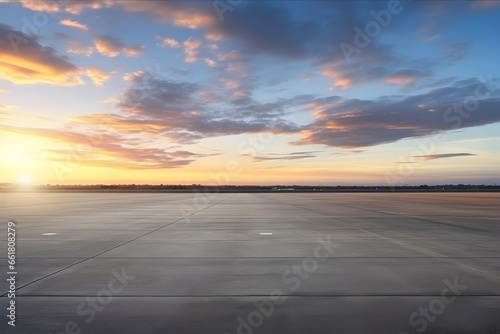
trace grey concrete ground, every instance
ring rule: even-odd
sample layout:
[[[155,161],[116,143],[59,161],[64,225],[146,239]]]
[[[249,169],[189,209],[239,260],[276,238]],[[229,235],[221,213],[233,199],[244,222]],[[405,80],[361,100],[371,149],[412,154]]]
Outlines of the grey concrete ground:
[[[500,333],[500,194],[478,193],[437,194],[433,193],[324,194],[296,193],[235,194],[67,193],[0,193],[0,220],[3,226],[0,271],[7,277],[7,221],[14,220],[17,232],[17,258],[16,327],[8,326],[6,316],[2,315],[0,333],[245,333]],[[7,315],[8,298],[4,295],[0,300],[1,309]],[[0,286],[3,295],[9,289],[6,279],[1,279]]]

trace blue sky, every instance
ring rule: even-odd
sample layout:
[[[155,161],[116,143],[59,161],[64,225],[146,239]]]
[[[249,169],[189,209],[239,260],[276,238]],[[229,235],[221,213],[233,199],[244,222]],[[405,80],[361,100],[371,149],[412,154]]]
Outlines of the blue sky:
[[[274,184],[383,184],[500,183],[498,146],[500,113],[498,68],[497,63],[500,1],[379,1],[363,2],[341,1],[109,1],[0,0],[0,98],[1,182],[19,182],[43,184],[131,183]]]

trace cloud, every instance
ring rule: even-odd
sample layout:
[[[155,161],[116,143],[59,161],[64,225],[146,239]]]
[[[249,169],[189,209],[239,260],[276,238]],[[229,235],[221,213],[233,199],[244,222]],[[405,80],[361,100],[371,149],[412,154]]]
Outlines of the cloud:
[[[338,96],[319,99],[310,102],[308,106],[317,119],[311,124],[305,127],[301,134],[302,138],[294,143],[299,145],[308,144],[321,144],[329,146],[348,148],[368,147],[384,143],[394,142],[404,138],[427,136],[440,132],[495,123],[500,121],[500,114],[498,110],[500,106],[500,96],[499,91],[495,89],[495,83],[490,82],[485,86],[475,78],[455,82],[452,86],[432,90],[424,94],[405,96],[381,97],[374,100],[344,99]],[[479,99],[475,99],[476,94]]]
[[[203,28],[212,25],[217,20],[211,2],[167,1],[149,1],[114,1],[130,12],[146,12],[151,14],[160,22],[191,29]]]
[[[6,25],[0,23],[0,76],[5,79],[17,84],[26,84],[45,83],[55,85],[68,86],[81,84],[80,69],[70,62],[68,58],[60,55],[52,48],[40,45],[36,37],[29,36]]]
[[[247,55],[260,53],[293,59],[303,59],[307,57],[320,60],[336,58],[344,60],[338,46],[344,40],[352,39],[352,28],[357,25],[362,26],[365,22],[360,13],[367,12],[366,4],[361,5],[343,1],[333,2],[310,1],[306,4],[295,3],[301,13],[300,18],[294,12],[290,6],[261,1],[249,1],[239,4],[237,10],[225,13],[223,22],[219,18],[211,1],[202,2],[178,1],[126,1],[108,0],[103,2],[95,0],[89,0],[79,4],[72,1],[50,10],[78,12],[85,8],[101,8],[105,6],[118,6],[130,12],[145,12],[155,17],[158,22],[194,29],[204,29],[206,38],[220,38],[234,42]],[[197,60],[196,50],[199,46],[192,40],[186,45],[186,62],[193,62]],[[377,47],[375,40],[370,47],[363,51],[368,53],[372,49],[384,50],[385,46]],[[237,53],[221,52],[219,61]],[[40,6],[28,1],[24,1],[25,6]],[[175,41],[165,42],[170,46],[176,45]],[[111,54],[117,54],[116,48],[111,48]],[[45,4],[48,0],[39,0]]]
[[[315,23],[314,19],[310,17],[304,20],[295,20],[287,6],[279,6],[271,3],[259,1],[242,2],[236,10],[225,13],[223,21],[218,20],[208,28],[208,35],[212,35],[234,40],[243,41],[248,52],[263,52],[276,55],[288,57],[301,57],[308,53],[307,48],[309,43],[313,43],[322,32],[320,29],[321,23]],[[310,39],[307,43],[306,35]]]
[[[373,17],[366,14],[373,10],[377,11],[382,9],[378,2],[365,3],[342,1],[310,1],[306,3],[296,2],[291,6],[266,1],[247,1],[238,5],[237,10],[225,12],[223,21],[218,20],[205,27],[207,38],[215,37],[220,40],[228,40],[240,46],[241,52],[248,56],[259,54],[299,61],[306,59],[312,60],[319,73],[331,81],[330,90],[343,89],[373,81],[384,81],[389,84],[399,86],[403,89],[431,84],[434,70],[450,65],[464,58],[467,49],[465,45],[450,45],[440,61],[431,61],[397,53],[395,45],[388,45],[375,38],[371,38],[366,46],[351,55],[345,56],[341,46],[344,42],[355,46],[356,27],[362,29]],[[417,12],[424,12],[433,5],[417,3],[413,10]],[[393,17],[390,29],[398,29],[399,22]],[[221,61],[227,54],[220,52]],[[298,11],[302,15],[295,15]]]
[[[204,61],[206,65],[210,67],[214,67],[216,66],[216,62],[212,59],[208,58],[205,58]]]
[[[298,160],[316,157],[318,155],[314,154],[320,152],[318,151],[310,151],[306,152],[295,152],[284,154],[277,153],[273,153],[265,155],[257,156],[253,157],[254,162],[259,162],[271,160]]]
[[[160,134],[167,130],[169,127],[161,122],[157,121],[138,119],[131,117],[127,117],[111,114],[89,114],[87,115],[71,117],[70,120],[76,123],[85,125],[100,126],[104,128],[111,129],[121,133],[126,133],[130,134],[137,133],[141,133]]]
[[[54,33],[55,37],[62,40],[66,43],[67,47],[67,52],[70,53],[86,56],[89,56],[93,54],[95,50],[93,46],[88,46],[63,33]]]
[[[240,89],[242,84],[242,81],[240,80],[227,77],[220,77],[219,80],[226,88],[233,91],[233,95],[234,97],[238,97],[247,96],[247,94],[241,94],[242,90]]]
[[[107,37],[97,37],[94,41],[96,47],[99,52],[104,55],[110,57],[114,57],[118,56],[123,49],[125,45],[125,44],[118,39],[117,38]]]
[[[353,86],[367,83],[375,81],[381,81],[391,85],[396,85],[402,90],[407,90],[410,88],[416,88],[429,87],[435,84],[434,73],[436,70],[453,65],[460,57],[450,58],[449,49],[445,49],[443,56],[439,57],[439,60],[421,59],[413,59],[409,57],[402,57],[394,52],[390,46],[386,46],[374,44],[373,47],[369,47],[365,49],[358,55],[347,61],[343,58],[334,57],[324,60],[318,64],[319,74],[329,79],[331,83],[330,90],[344,90]]]
[[[474,0],[476,1],[472,1],[470,4],[471,7],[477,9],[490,9],[495,7],[500,6],[500,2],[495,0]]]
[[[185,48],[185,61],[189,63],[196,62],[198,59],[198,50],[201,45],[201,40],[194,39],[190,37],[183,43]]]
[[[92,67],[86,70],[86,74],[92,79],[97,86],[101,86],[108,80],[112,77],[112,76],[113,75],[102,72],[99,68],[95,67]]]
[[[123,48],[124,54],[128,57],[136,57],[141,55],[144,51],[145,47],[140,45],[136,45],[132,46],[127,46]]]
[[[231,72],[239,72],[244,74],[242,75],[245,75],[247,70],[247,65],[243,63],[239,62],[240,63],[231,63],[227,65],[226,70],[226,71]]]
[[[441,37],[441,33],[446,24],[443,19],[438,18],[432,15],[427,18],[426,22],[421,25],[418,29],[418,33],[420,41],[426,43],[434,41]]]
[[[201,86],[199,84],[186,82],[178,82],[155,77],[148,72],[141,71],[130,74],[126,77],[130,85],[120,98],[119,108],[133,114],[141,113],[143,116],[154,117],[167,114],[173,117],[175,113],[183,111],[188,112],[192,112],[199,108],[196,105],[196,93]]]
[[[88,26],[77,21],[69,19],[62,19],[61,21],[60,19],[60,24],[64,25],[65,26],[72,27],[83,31],[87,31],[89,30]]]
[[[60,4],[56,2],[47,0],[18,0],[23,6],[30,9],[35,11],[56,12],[60,10]],[[3,0],[2,2],[7,2],[7,0]]]
[[[414,158],[419,158],[425,160],[432,160],[446,158],[458,157],[465,156],[476,156],[476,154],[466,153],[449,153],[447,154],[433,154],[427,155],[413,156],[410,157]]]
[[[144,50],[144,46],[138,45],[128,46],[119,39],[117,38],[106,36],[99,36],[94,39],[95,46],[100,53],[108,57],[116,57],[122,53],[128,57],[136,57],[142,54]]]
[[[234,50],[231,50],[233,51],[219,53],[217,56],[218,60],[223,61],[240,59],[242,56],[238,51]]]
[[[99,9],[103,7],[107,7],[111,6],[114,1],[106,0],[105,1],[99,0],[83,0],[85,1],[77,0],[57,1],[49,0],[18,0],[23,6],[32,10],[37,11],[43,11],[52,13],[57,12],[64,11],[68,12],[72,14],[80,14],[83,10],[87,8],[92,9]]]
[[[379,3],[339,1],[309,1],[305,3],[295,3],[291,7],[281,2],[277,3],[262,1],[244,1],[232,10],[224,13],[224,19],[220,20],[212,1],[167,1],[145,0],[139,1],[101,0],[87,0],[83,1],[69,0],[59,4],[52,0],[20,0],[23,5],[34,10],[57,11],[66,11],[79,14],[83,9],[99,9],[105,7],[116,6],[133,13],[143,12],[152,15],[158,22],[193,29],[205,29],[205,37],[210,37],[235,41],[241,45],[245,54],[264,53],[276,56],[299,59],[307,57],[314,59],[328,59],[344,57],[339,47],[342,41],[352,42],[355,34],[354,27],[364,27],[367,22],[374,19],[368,13],[382,9]],[[424,11],[434,5],[432,3],[420,2],[412,8],[413,12]],[[383,50],[385,46],[373,39],[368,47],[363,52],[378,49]],[[395,28],[398,23],[394,18],[390,27]],[[483,1],[476,4],[481,5]]]
[[[253,71],[249,70],[249,64],[250,60],[235,52],[229,52],[228,55],[233,55],[227,58],[218,57],[219,61],[218,75],[217,81],[221,83],[228,91],[225,95],[231,97],[234,102],[241,103],[238,101],[249,101],[251,95],[257,84],[258,80]],[[232,59],[238,59],[238,61],[232,61]]]
[[[163,47],[169,47],[176,48],[180,46],[180,43],[176,40],[173,38],[160,38],[160,40],[157,45]]]
[[[140,147],[120,136],[104,133],[88,133],[84,134],[72,131],[67,131],[52,129],[0,126],[0,133],[24,135],[43,140],[47,140],[48,144],[47,149],[43,152],[51,154],[46,160],[66,163],[68,152],[67,145],[78,145],[80,157],[82,158],[82,164],[88,166],[121,168],[128,169],[158,169],[182,167],[192,163],[194,159],[214,155],[212,154],[201,154],[185,151],[175,151],[171,152],[162,148]]]
[[[225,113],[225,117],[234,118],[255,118],[263,121],[272,122],[275,120],[283,118],[298,110],[303,110],[302,105],[309,103],[314,97],[311,95],[298,95],[290,98],[281,98],[271,102],[260,102],[250,99],[243,99],[241,104],[239,100],[232,102],[233,106],[231,110]]]
[[[203,138],[246,133],[294,133],[300,130],[298,126],[280,117],[286,114],[283,105],[294,105],[298,99],[283,100],[275,104],[260,104],[251,100],[250,104],[234,106],[229,105],[223,106],[219,103],[219,98],[210,99],[210,89],[195,83],[173,81],[154,76],[147,72],[139,71],[126,76],[129,87],[117,98],[118,102],[116,107],[127,115],[103,114],[97,114],[75,117],[71,120],[81,124],[92,125],[105,124],[105,127],[123,134],[138,133],[148,133],[158,135],[179,143],[191,143]]]
[[[401,86],[407,88],[414,86],[417,82],[417,81],[421,79],[429,76],[429,75],[420,71],[410,70],[402,70],[390,74],[387,76],[386,81],[387,83],[396,85]]]
[[[25,7],[35,10],[54,12],[66,11],[75,14],[81,13],[85,9],[99,9],[105,7],[117,6],[129,12],[136,13],[143,12],[152,15],[158,22],[193,29],[205,29],[207,36],[219,36],[225,39],[229,39],[243,42],[246,50],[253,52],[262,52],[289,57],[298,57],[317,52],[320,45],[329,45],[338,41],[335,37],[340,30],[352,29],[352,25],[362,21],[357,18],[358,14],[354,9],[356,6],[358,11],[366,10],[364,6],[351,4],[325,5],[320,1],[310,1],[301,8],[304,19],[298,19],[288,6],[282,6],[267,2],[259,1],[248,1],[238,5],[238,10],[228,11],[221,22],[211,1],[167,1],[145,0],[140,1],[100,0],[87,0],[83,1],[69,0],[61,3],[51,0],[19,0]],[[330,16],[329,22],[323,21]]]
[[[467,55],[469,47],[469,43],[468,42],[458,41],[454,41],[452,42],[448,42],[444,44],[444,52],[443,59],[447,62],[456,62],[465,58]]]
[[[99,9],[107,7],[118,6],[130,12],[143,12],[151,14],[158,22],[174,25],[191,29],[195,29],[212,25],[217,20],[215,12],[210,2],[166,1],[149,0],[135,1],[107,0],[68,0],[64,1],[44,0],[18,0],[23,6],[35,11],[43,11],[52,13],[59,12],[67,12],[73,14],[78,14],[87,9]]]
[[[191,29],[195,29],[211,25],[216,21],[216,15],[211,3],[206,2],[170,1],[145,0],[139,1],[103,0],[69,0],[65,1],[43,0],[18,0],[23,6],[35,11],[43,11],[51,13],[60,12],[67,12],[73,14],[79,14],[88,9],[98,9],[115,6],[119,6],[129,12],[136,13],[143,12],[151,14],[158,22],[170,24]]]
[[[158,22],[193,29],[203,29],[206,38],[227,41],[233,43],[234,47],[247,56],[262,54],[294,60],[311,59],[319,73],[331,81],[331,90],[346,89],[358,84],[379,80],[392,84],[399,85],[404,89],[417,86],[420,82],[429,83],[434,69],[443,66],[449,66],[448,61],[428,64],[427,68],[414,68],[412,57],[403,57],[394,51],[395,47],[382,43],[376,38],[371,39],[369,45],[353,56],[350,62],[346,61],[340,46],[344,41],[353,45],[356,32],[352,28],[361,27],[374,18],[367,14],[372,10],[381,10],[379,3],[362,3],[343,1],[320,1],[296,2],[291,6],[284,2],[245,1],[238,5],[236,10],[226,12],[221,22],[211,1],[194,2],[188,1],[128,1],[108,0],[103,2],[95,0],[88,0],[82,3],[70,1],[64,6],[47,10],[78,12],[86,8],[97,8],[116,6],[133,13],[143,12],[153,16]],[[186,62],[191,63],[198,61],[198,52],[201,41],[191,38],[184,42]],[[108,41],[100,45],[100,51],[109,56],[117,56],[120,52],[121,44]],[[412,70],[421,72],[410,79],[398,77],[398,72]],[[178,47],[179,42],[169,37],[159,43],[160,46]],[[227,56],[236,56],[240,52],[221,51],[218,56],[220,61],[228,60]],[[414,12],[424,11],[433,5],[419,3],[414,5]],[[133,56],[140,54],[142,49],[128,50],[128,55]],[[399,22],[394,19],[391,23],[391,29],[397,29]],[[36,6],[30,1],[25,1],[24,6]]]
[[[206,28],[207,36],[216,36],[221,39],[233,41],[241,47],[241,51],[246,55],[261,54],[298,61],[306,59],[312,60],[326,76],[333,78],[335,72],[343,72],[337,78],[341,81],[345,80],[345,74],[359,68],[366,63],[367,58],[380,59],[378,65],[383,65],[389,59],[394,57],[391,46],[381,44],[373,38],[360,54],[360,61],[343,69],[341,65],[345,65],[346,60],[340,46],[342,42],[354,43],[353,39],[356,33],[352,28],[363,27],[372,17],[366,15],[371,9],[379,10],[380,5],[375,2],[321,1],[293,2],[293,6],[285,5],[281,2],[263,1],[245,1],[238,5],[237,10],[225,13],[223,21],[218,21]],[[371,72],[370,76],[376,77],[375,69],[367,68],[366,70]],[[337,65],[333,69],[331,65]]]
[[[100,9],[106,7],[119,6],[130,12],[145,12],[150,14],[159,22],[187,28],[194,29],[211,25],[216,21],[216,15],[211,3],[207,2],[169,1],[146,0],[138,1],[104,0],[69,0],[65,1],[43,0],[19,0],[23,6],[32,10],[49,12],[53,13],[58,12],[68,12],[72,14],[78,14],[87,9]]]
[[[0,104],[0,118],[11,118],[13,117],[11,109],[11,107],[7,105],[4,105]]]

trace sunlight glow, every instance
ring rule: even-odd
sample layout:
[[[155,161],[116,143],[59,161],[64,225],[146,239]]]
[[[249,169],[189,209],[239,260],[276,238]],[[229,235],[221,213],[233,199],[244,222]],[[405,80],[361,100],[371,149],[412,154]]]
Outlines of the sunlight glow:
[[[13,167],[19,167],[27,164],[29,159],[28,158],[26,154],[20,150],[15,148],[7,148],[9,149],[5,149],[2,153],[2,164],[6,166]]]
[[[28,187],[33,185],[33,177],[29,174],[24,173],[20,175],[19,180],[19,184],[24,187]]]

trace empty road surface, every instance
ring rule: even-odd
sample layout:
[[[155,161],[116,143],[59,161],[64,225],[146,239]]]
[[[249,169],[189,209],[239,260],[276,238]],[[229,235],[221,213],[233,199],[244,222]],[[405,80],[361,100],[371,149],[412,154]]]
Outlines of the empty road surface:
[[[168,193],[8,193],[0,193],[1,249],[1,333],[105,333],[171,333],[246,334],[271,333],[296,334],[335,333],[500,333],[500,194],[496,193],[240,193],[236,194]],[[16,238],[15,297],[9,298],[7,225],[10,220],[15,223]],[[8,324],[10,301],[15,300],[15,327]]]

